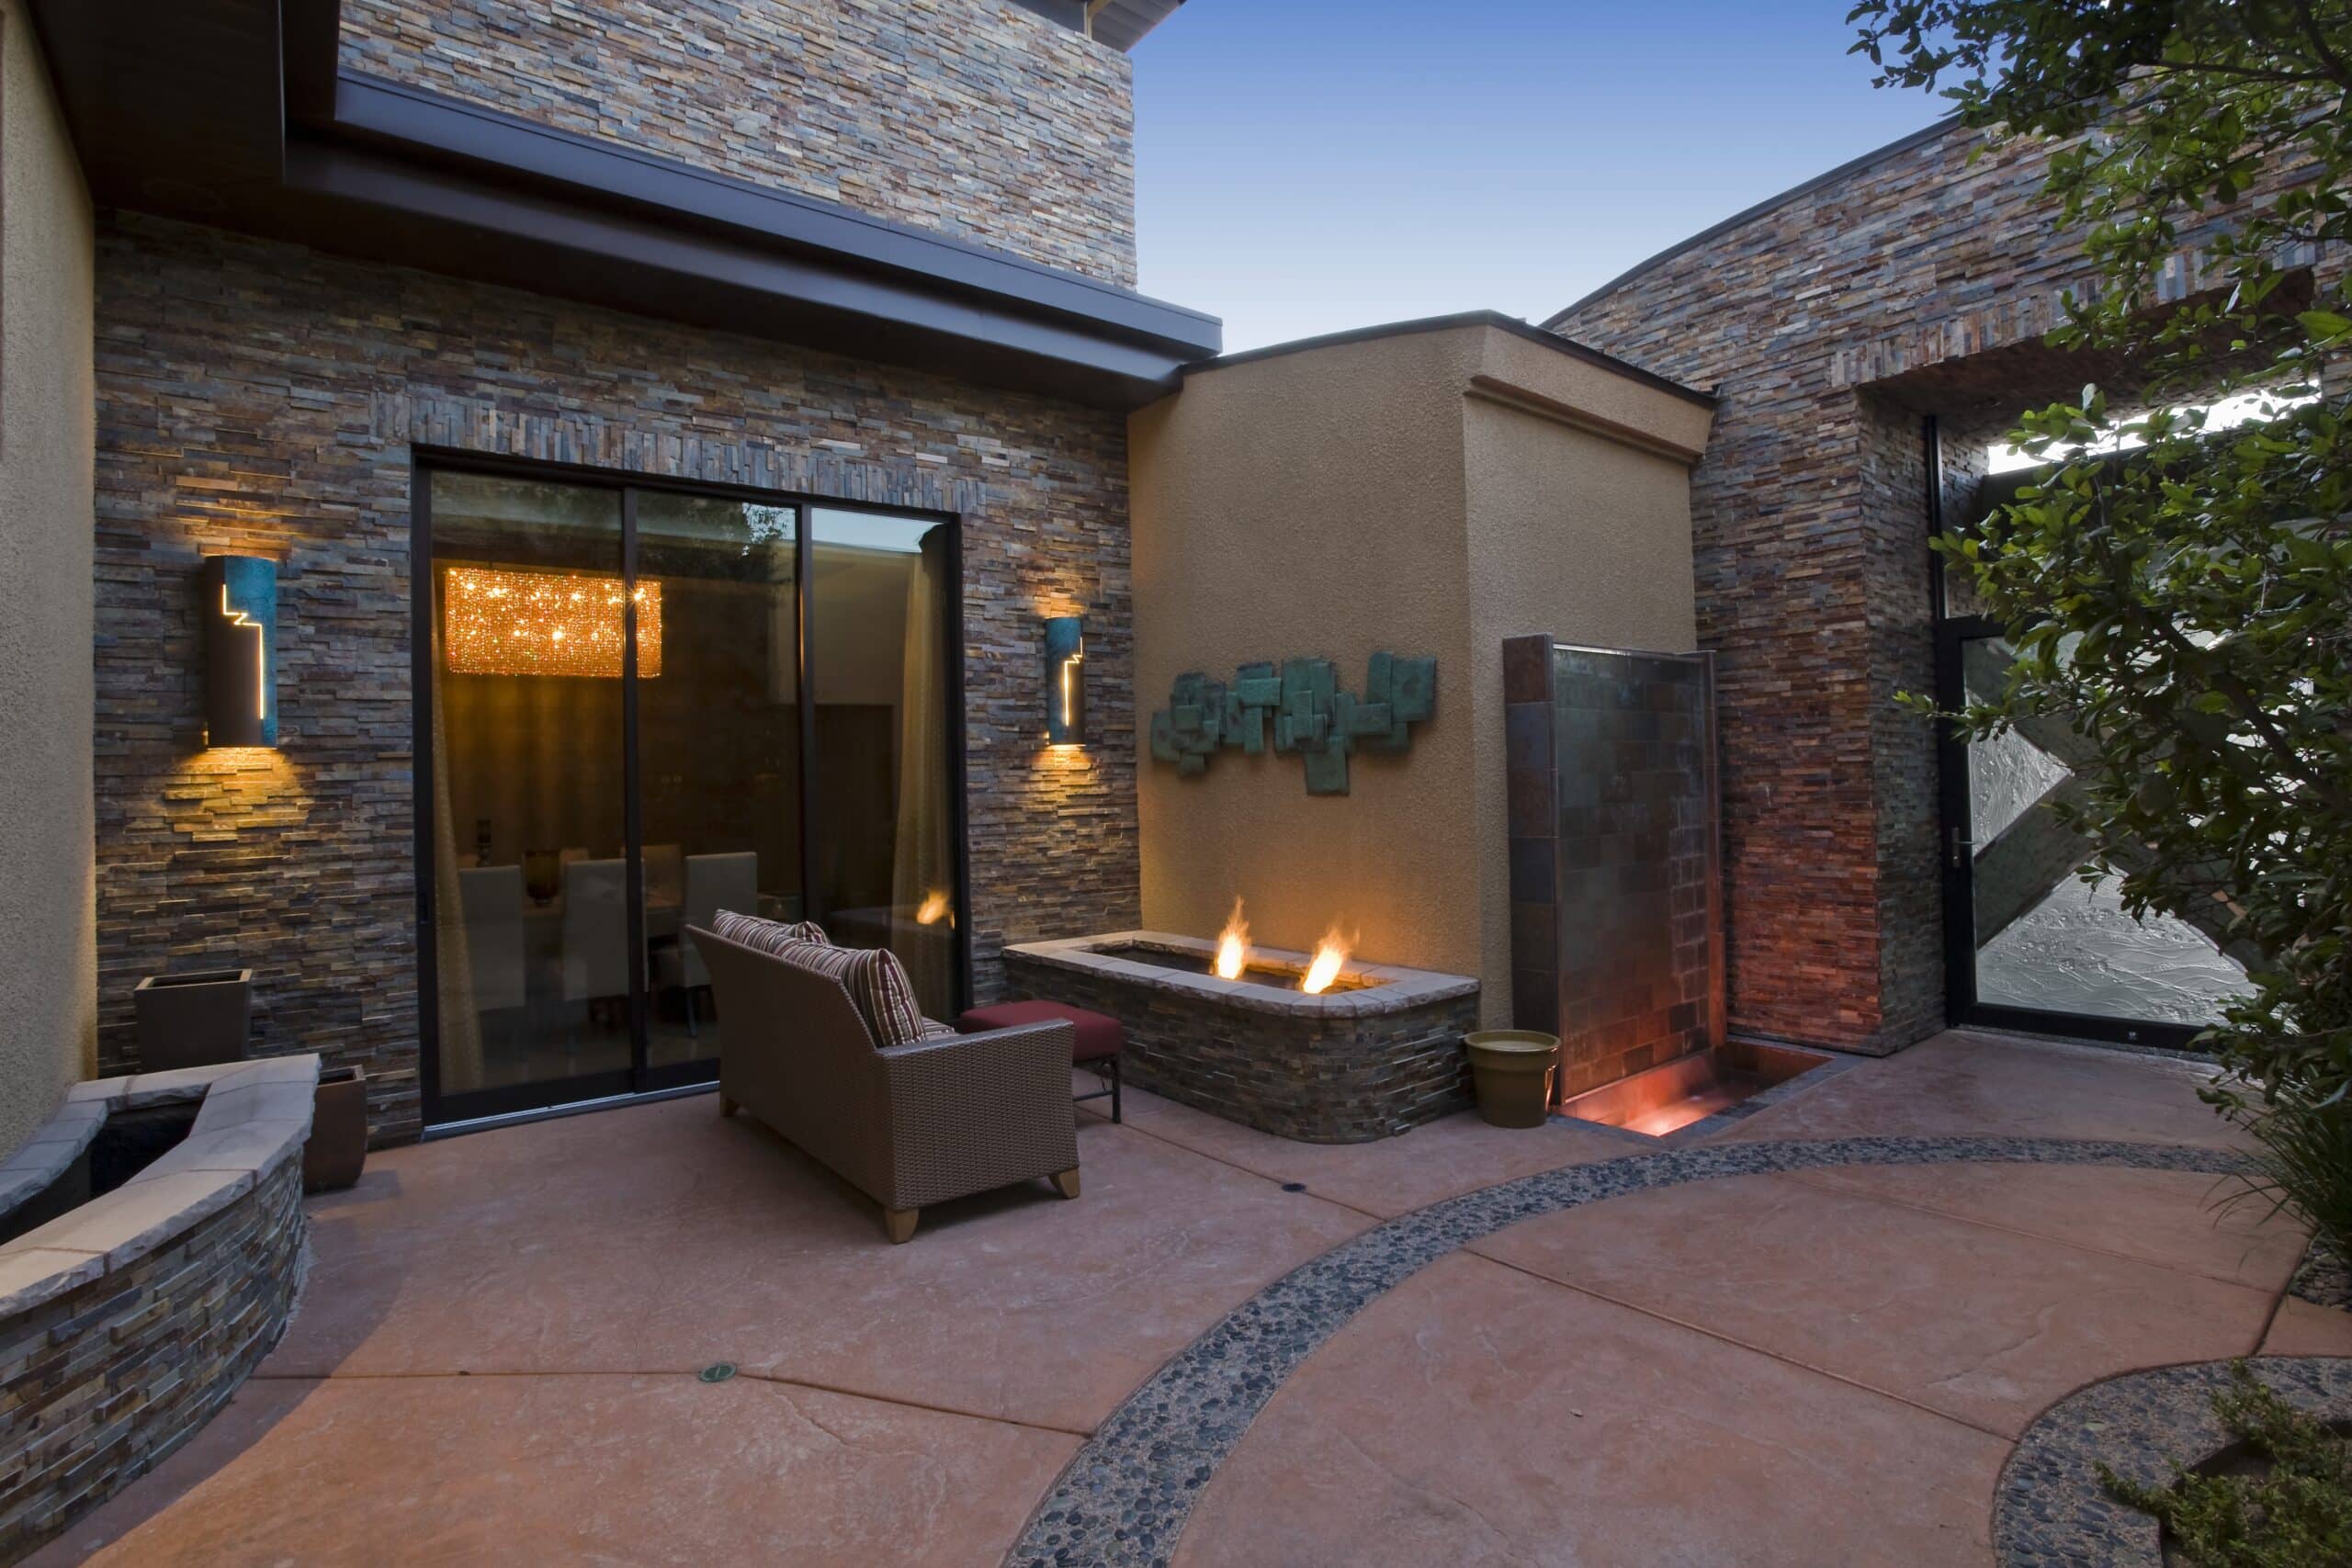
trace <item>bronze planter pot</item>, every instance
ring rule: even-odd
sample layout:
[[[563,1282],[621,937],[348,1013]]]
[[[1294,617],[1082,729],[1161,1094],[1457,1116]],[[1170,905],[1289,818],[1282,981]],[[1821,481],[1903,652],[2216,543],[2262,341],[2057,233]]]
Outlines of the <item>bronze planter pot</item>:
[[[251,969],[227,969],[151,976],[139,982],[133,996],[141,1070],[149,1072],[225,1064],[245,1059],[250,1032],[252,979]]]
[[[1528,1031],[1485,1031],[1472,1032],[1464,1037],[1471,1063],[1477,1105],[1482,1118],[1491,1125],[1510,1128],[1534,1128],[1544,1125],[1548,1116],[1561,1043],[1555,1035]]]
[[[313,1122],[303,1154],[303,1183],[305,1191],[312,1193],[351,1187],[361,1178],[367,1146],[366,1083],[364,1073],[357,1067],[323,1068],[315,1091]]]

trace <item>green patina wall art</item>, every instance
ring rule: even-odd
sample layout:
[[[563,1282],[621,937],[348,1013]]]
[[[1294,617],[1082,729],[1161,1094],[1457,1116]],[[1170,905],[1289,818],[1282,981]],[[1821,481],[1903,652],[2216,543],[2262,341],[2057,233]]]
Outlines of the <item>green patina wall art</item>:
[[[1296,754],[1304,760],[1308,795],[1345,795],[1350,789],[1349,756],[1352,752],[1403,753],[1411,746],[1411,725],[1428,720],[1433,712],[1437,660],[1377,652],[1371,657],[1363,697],[1339,689],[1337,667],[1329,659],[1298,659],[1241,665],[1229,684],[1193,671],[1176,677],[1168,707],[1152,714],[1149,735],[1153,758],[1176,765],[1184,776],[1200,776],[1221,746],[1257,755],[1268,750]]]

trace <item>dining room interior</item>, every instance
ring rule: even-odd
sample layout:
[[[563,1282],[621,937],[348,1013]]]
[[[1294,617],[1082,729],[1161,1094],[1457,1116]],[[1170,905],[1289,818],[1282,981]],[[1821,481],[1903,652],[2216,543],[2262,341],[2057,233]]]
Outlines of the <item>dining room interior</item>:
[[[454,1112],[497,1113],[514,1094],[642,1089],[708,1077],[724,1031],[700,955],[684,935],[724,909],[790,921],[819,919],[846,944],[891,948],[906,965],[926,1012],[952,1015],[958,997],[959,840],[950,804],[947,668],[954,526],[937,519],[452,468],[430,469],[432,810],[425,815],[443,916],[433,947],[440,1096]]]

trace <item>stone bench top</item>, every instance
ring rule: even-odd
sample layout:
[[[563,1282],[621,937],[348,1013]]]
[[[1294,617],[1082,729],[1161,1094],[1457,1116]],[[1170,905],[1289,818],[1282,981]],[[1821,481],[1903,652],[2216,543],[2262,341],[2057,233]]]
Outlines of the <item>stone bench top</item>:
[[[110,1113],[173,1103],[201,1102],[188,1135],[124,1184],[0,1247],[0,1317],[14,1315],[147,1256],[252,1190],[300,1151],[309,1134],[321,1060],[315,1053],[85,1081],[71,1088],[58,1111],[0,1167],[0,1213],[6,1213],[47,1188],[90,1145]]]
[[[1150,931],[1129,931],[1085,937],[1007,944],[1004,953],[1069,970],[1115,977],[1139,987],[1206,998],[1250,1011],[1315,1018],[1377,1017],[1477,992],[1480,982],[1469,976],[1349,961],[1340,972],[1352,986],[1315,995],[1245,981],[1234,981],[1125,958],[1105,949],[1144,945],[1206,959],[1215,956],[1216,942]],[[1312,961],[1309,953],[1253,944],[1251,960],[1302,970]]]

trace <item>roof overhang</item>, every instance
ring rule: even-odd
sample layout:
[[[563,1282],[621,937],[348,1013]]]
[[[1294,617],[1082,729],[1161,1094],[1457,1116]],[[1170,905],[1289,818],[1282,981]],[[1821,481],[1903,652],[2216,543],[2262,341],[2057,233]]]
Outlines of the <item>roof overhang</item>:
[[[339,68],[339,5],[325,0],[30,0],[69,124],[98,203],[294,241],[321,249],[902,365],[965,379],[1126,410],[1172,388],[1182,367],[1216,352],[1223,334],[1216,319],[1082,276],[813,199],[562,131]]]
[[[1129,50],[1180,6],[1183,0],[1013,0],[1016,5],[1123,52]]]

